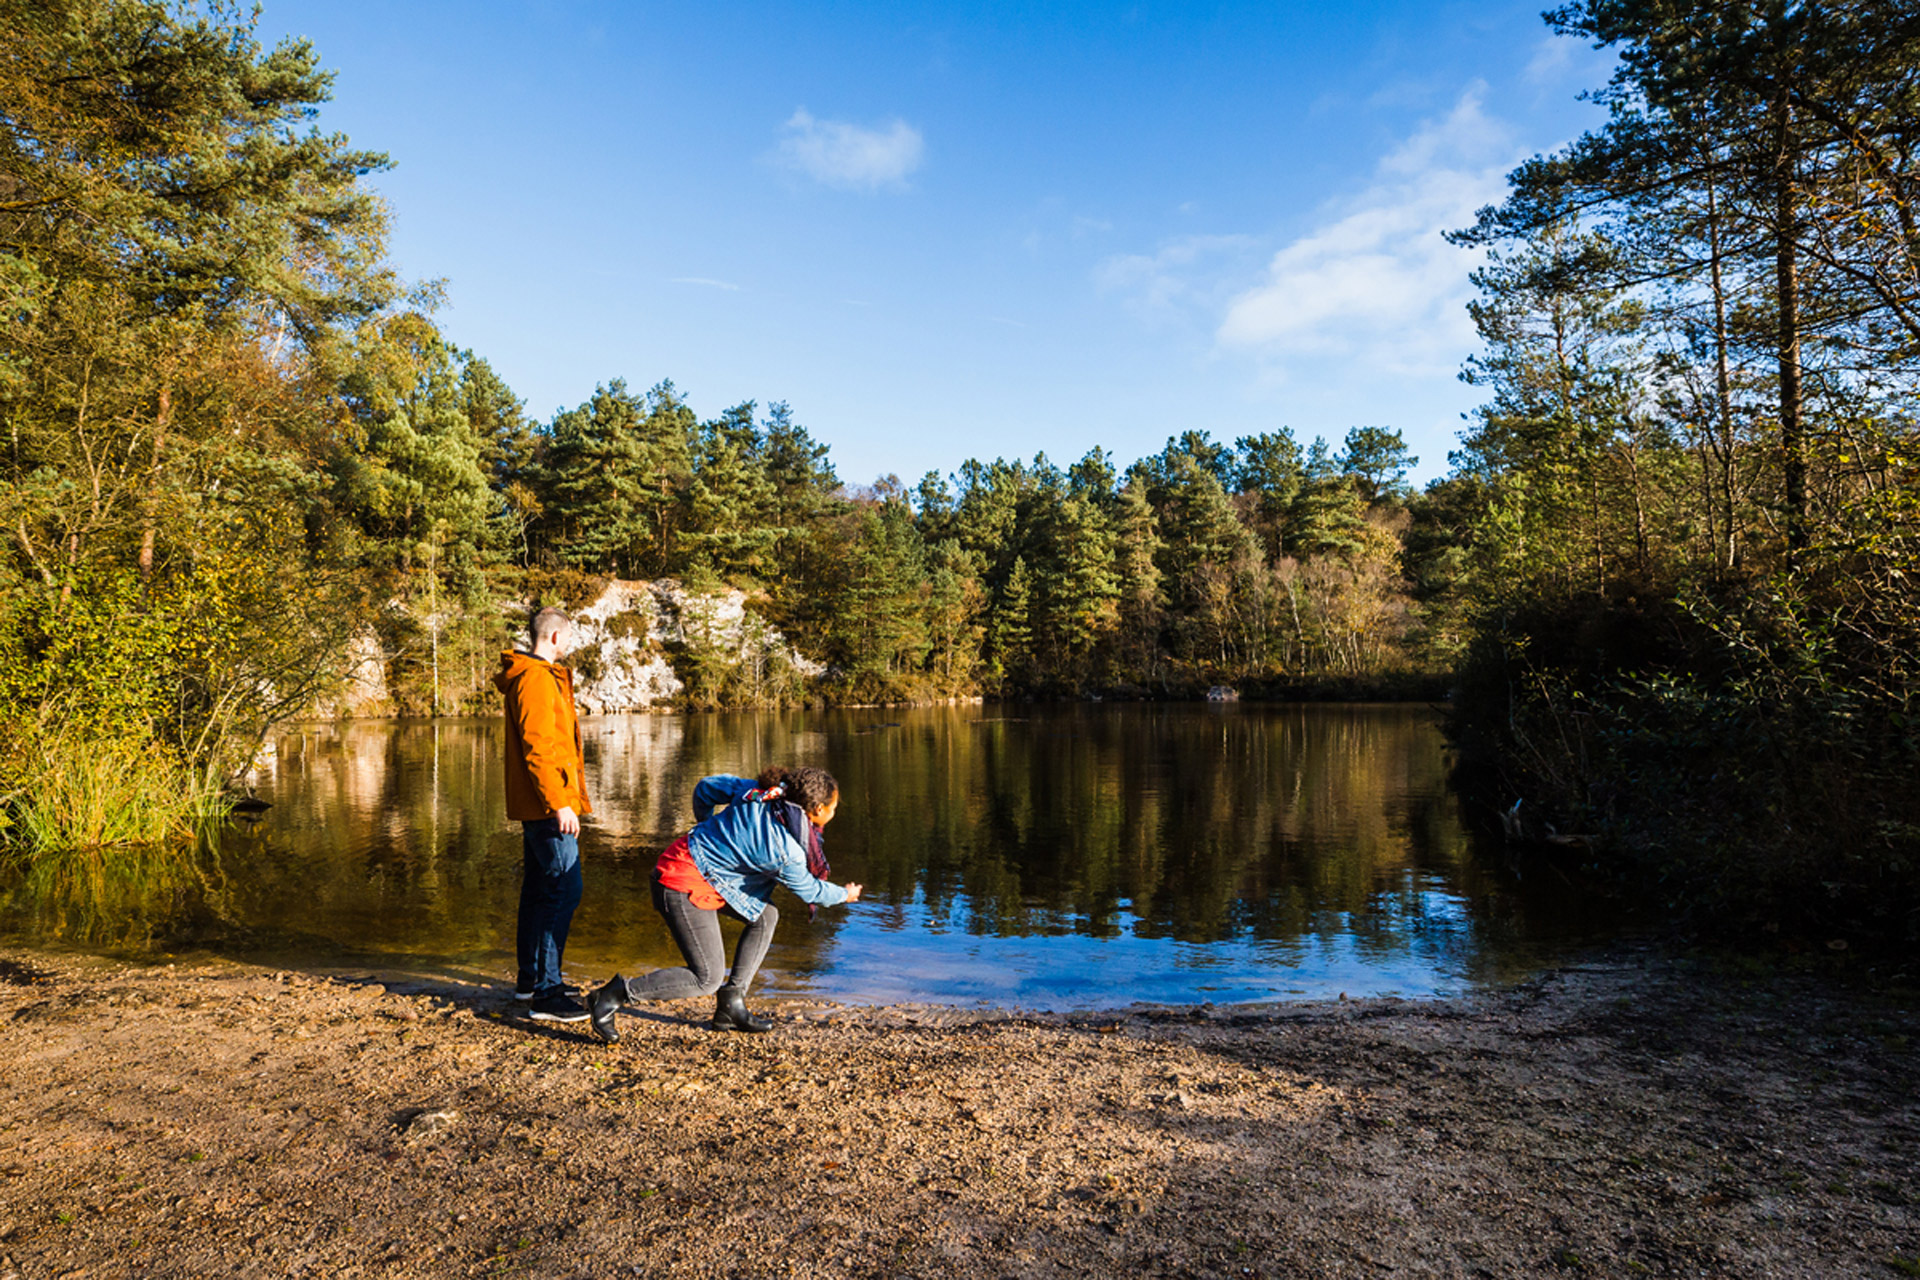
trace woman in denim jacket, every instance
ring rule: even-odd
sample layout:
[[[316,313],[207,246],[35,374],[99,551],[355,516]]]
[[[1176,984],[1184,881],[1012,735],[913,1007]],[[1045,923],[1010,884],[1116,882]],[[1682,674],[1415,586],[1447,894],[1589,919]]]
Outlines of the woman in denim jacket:
[[[749,1014],[742,999],[770,944],[779,913],[770,901],[775,885],[785,885],[812,909],[860,900],[861,884],[839,886],[825,880],[829,868],[821,851],[821,831],[836,813],[840,789],[830,773],[814,767],[774,767],[754,781],[726,775],[706,776],[694,788],[695,828],[661,854],[652,880],[652,899],[687,962],[684,967],[657,970],[630,980],[617,975],[594,993],[589,1007],[594,1031],[608,1043],[619,1039],[614,1017],[623,1003],[717,995],[712,1029],[765,1033],[772,1024]],[[719,923],[721,913],[748,924],[737,945],[730,974],[724,974],[724,950]]]

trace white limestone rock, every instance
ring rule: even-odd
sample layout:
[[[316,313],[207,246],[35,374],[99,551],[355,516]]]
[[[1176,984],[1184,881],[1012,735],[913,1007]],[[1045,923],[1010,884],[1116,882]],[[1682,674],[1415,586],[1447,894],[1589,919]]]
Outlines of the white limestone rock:
[[[750,609],[744,592],[732,589],[709,592],[692,591],[673,578],[650,581],[612,580],[597,601],[574,614],[574,644],[566,662],[575,669],[575,703],[585,715],[648,710],[671,703],[687,686],[672,664],[672,654],[693,651],[723,664],[741,682],[752,688],[777,670],[790,669],[806,680],[819,679],[826,667],[795,652],[779,631]]]

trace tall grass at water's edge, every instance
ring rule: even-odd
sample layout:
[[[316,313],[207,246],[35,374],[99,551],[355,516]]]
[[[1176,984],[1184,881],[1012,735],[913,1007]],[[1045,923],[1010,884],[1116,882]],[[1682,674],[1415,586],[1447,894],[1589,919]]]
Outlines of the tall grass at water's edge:
[[[0,893],[0,913],[31,920],[38,936],[92,944],[145,945],[182,893],[206,889],[208,833],[229,811],[231,804],[194,769],[162,745],[134,738],[94,738],[65,734],[11,739],[0,762],[7,784],[0,792],[0,868],[8,873]]]
[[[142,847],[153,848],[190,842],[203,823],[225,816],[229,805],[187,762],[157,744],[132,738],[89,739],[63,734],[15,744],[5,767],[9,782],[0,829],[9,859],[36,863],[47,857]]]

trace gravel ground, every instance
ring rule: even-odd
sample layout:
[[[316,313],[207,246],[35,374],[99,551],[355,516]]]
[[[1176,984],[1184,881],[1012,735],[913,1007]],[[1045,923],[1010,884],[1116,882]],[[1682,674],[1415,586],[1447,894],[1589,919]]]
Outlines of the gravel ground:
[[[1518,988],[1441,1002],[1370,1001],[1061,1015],[756,1003],[780,1024],[765,1037],[706,1031],[706,1004],[636,1009],[613,1047],[578,1029],[523,1023],[502,990],[423,974],[283,972],[220,962],[154,968],[15,950],[0,953],[0,1280],[141,1276],[1015,1276],[1920,1276],[1920,1129],[1914,1000],[1797,975],[1637,954],[1558,971]]]

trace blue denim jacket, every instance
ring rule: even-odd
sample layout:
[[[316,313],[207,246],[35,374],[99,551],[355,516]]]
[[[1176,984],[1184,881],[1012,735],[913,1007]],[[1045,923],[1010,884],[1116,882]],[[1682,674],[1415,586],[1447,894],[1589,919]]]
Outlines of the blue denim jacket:
[[[804,902],[826,906],[844,904],[847,894],[840,886],[814,877],[807,869],[805,850],[769,811],[768,806],[747,799],[757,793],[754,781],[726,775],[704,777],[695,788],[694,805],[697,824],[689,835],[689,851],[696,868],[727,904],[749,921],[758,919],[777,884],[784,884]],[[715,814],[716,805],[728,806]]]

